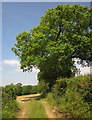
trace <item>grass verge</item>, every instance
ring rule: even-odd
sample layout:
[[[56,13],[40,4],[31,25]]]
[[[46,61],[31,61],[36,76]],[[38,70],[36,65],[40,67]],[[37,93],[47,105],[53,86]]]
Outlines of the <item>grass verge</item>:
[[[47,116],[43,106],[39,101],[35,100],[31,102],[30,101],[30,105],[29,112],[30,110],[29,115],[28,117],[31,118],[47,118]]]

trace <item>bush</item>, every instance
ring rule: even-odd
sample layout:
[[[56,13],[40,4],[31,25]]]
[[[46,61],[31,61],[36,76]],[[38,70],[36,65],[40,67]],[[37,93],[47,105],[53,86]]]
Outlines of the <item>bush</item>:
[[[45,98],[47,94],[48,94],[50,90],[49,85],[48,83],[47,83],[43,85],[43,89],[44,88],[41,94],[41,98]]]
[[[57,104],[54,98],[52,93],[48,93],[46,97],[48,102],[51,106],[57,106]]]
[[[31,92],[32,94],[36,94],[39,93],[39,89],[38,85],[34,85],[36,86],[32,86]]]
[[[32,86],[28,85],[29,86],[23,86],[22,89],[22,95],[26,95],[31,93],[32,89]]]
[[[17,83],[19,84],[16,84],[17,95],[19,96],[23,94],[22,93],[23,88],[21,83]]]
[[[5,118],[15,118],[16,117],[16,113],[18,110],[18,106],[15,100],[12,99],[12,101],[10,98],[6,104],[3,102],[2,107],[2,117]]]
[[[53,96],[57,104],[60,111],[63,111],[70,114],[72,117],[81,118],[91,118],[92,106],[92,82],[91,78],[92,75],[85,75],[87,76],[82,76],[66,79],[68,78],[61,79],[56,81],[56,84],[53,86],[52,91]]]
[[[16,86],[12,84],[10,85],[8,85],[2,88],[2,118],[15,118],[16,117],[17,109],[18,111],[18,106],[16,100],[16,94],[17,94],[16,90]]]
[[[63,79],[61,80],[57,80],[55,85],[53,86],[52,91],[54,98],[59,101],[60,97],[65,94],[67,85],[66,80],[67,79]]]

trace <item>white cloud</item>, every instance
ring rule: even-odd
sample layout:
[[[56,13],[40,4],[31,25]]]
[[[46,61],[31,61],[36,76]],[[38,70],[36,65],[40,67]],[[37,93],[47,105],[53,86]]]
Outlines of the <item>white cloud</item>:
[[[12,71],[11,69],[11,72],[15,72],[15,71],[19,72],[23,70],[20,70],[20,62],[18,60],[10,59],[8,60],[3,60],[3,62],[2,62],[4,66],[8,65],[7,68],[9,65],[9,69],[11,66]],[[5,67],[5,69],[6,69],[6,68]]]
[[[23,72],[22,68],[21,70],[20,67],[17,67],[15,70],[18,72]]]
[[[80,69],[80,74],[78,75],[83,75],[90,74],[90,67],[81,67],[81,66],[76,68]]]
[[[20,66],[20,65],[19,61],[15,60],[3,60],[3,64],[14,66]]]
[[[3,60],[2,64],[3,63],[5,65],[11,66],[13,69],[14,70],[18,72],[22,72],[22,69],[20,69],[20,62],[17,60],[12,59],[10,60]],[[33,66],[32,72],[34,72],[38,73],[39,71],[39,69],[38,69],[34,67]]]
[[[76,76],[80,75],[84,75],[92,73],[91,72],[91,66],[87,67],[89,66],[84,66],[84,67],[80,64],[76,63],[79,61],[80,63],[80,59],[78,58],[74,58],[72,59],[76,62],[74,64],[79,71],[76,75]],[[84,61],[85,65],[87,65],[86,61],[85,63]]]
[[[37,74],[40,70],[34,67],[33,67],[32,71],[35,72],[37,72]]]

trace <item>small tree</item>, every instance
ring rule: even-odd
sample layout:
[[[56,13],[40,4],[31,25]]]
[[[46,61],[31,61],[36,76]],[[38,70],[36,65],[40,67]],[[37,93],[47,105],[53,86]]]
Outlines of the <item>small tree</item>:
[[[22,95],[22,85],[23,84],[20,83],[16,84],[17,95],[20,95],[18,96]]]

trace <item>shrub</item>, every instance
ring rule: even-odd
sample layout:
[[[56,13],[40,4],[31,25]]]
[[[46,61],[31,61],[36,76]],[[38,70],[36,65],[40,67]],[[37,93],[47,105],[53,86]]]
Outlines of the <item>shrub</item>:
[[[92,75],[85,75],[87,76],[82,76],[71,78],[68,79],[68,78],[61,79],[57,80],[55,85],[53,86],[52,91],[53,96],[58,106],[59,110],[65,112],[65,113],[69,113],[72,117],[77,118],[91,118],[92,106],[92,82],[91,77]]]
[[[32,86],[28,85],[29,86],[23,86],[22,89],[22,95],[26,95],[31,93],[32,89]]]
[[[11,84],[12,85],[8,85],[2,88],[2,118],[15,118],[16,117],[17,109],[18,111],[18,106],[16,100],[16,89],[15,85]]]
[[[55,85],[53,86],[52,91],[54,98],[59,102],[61,96],[65,94],[67,86],[66,79],[60,79],[62,80],[57,80]]]

